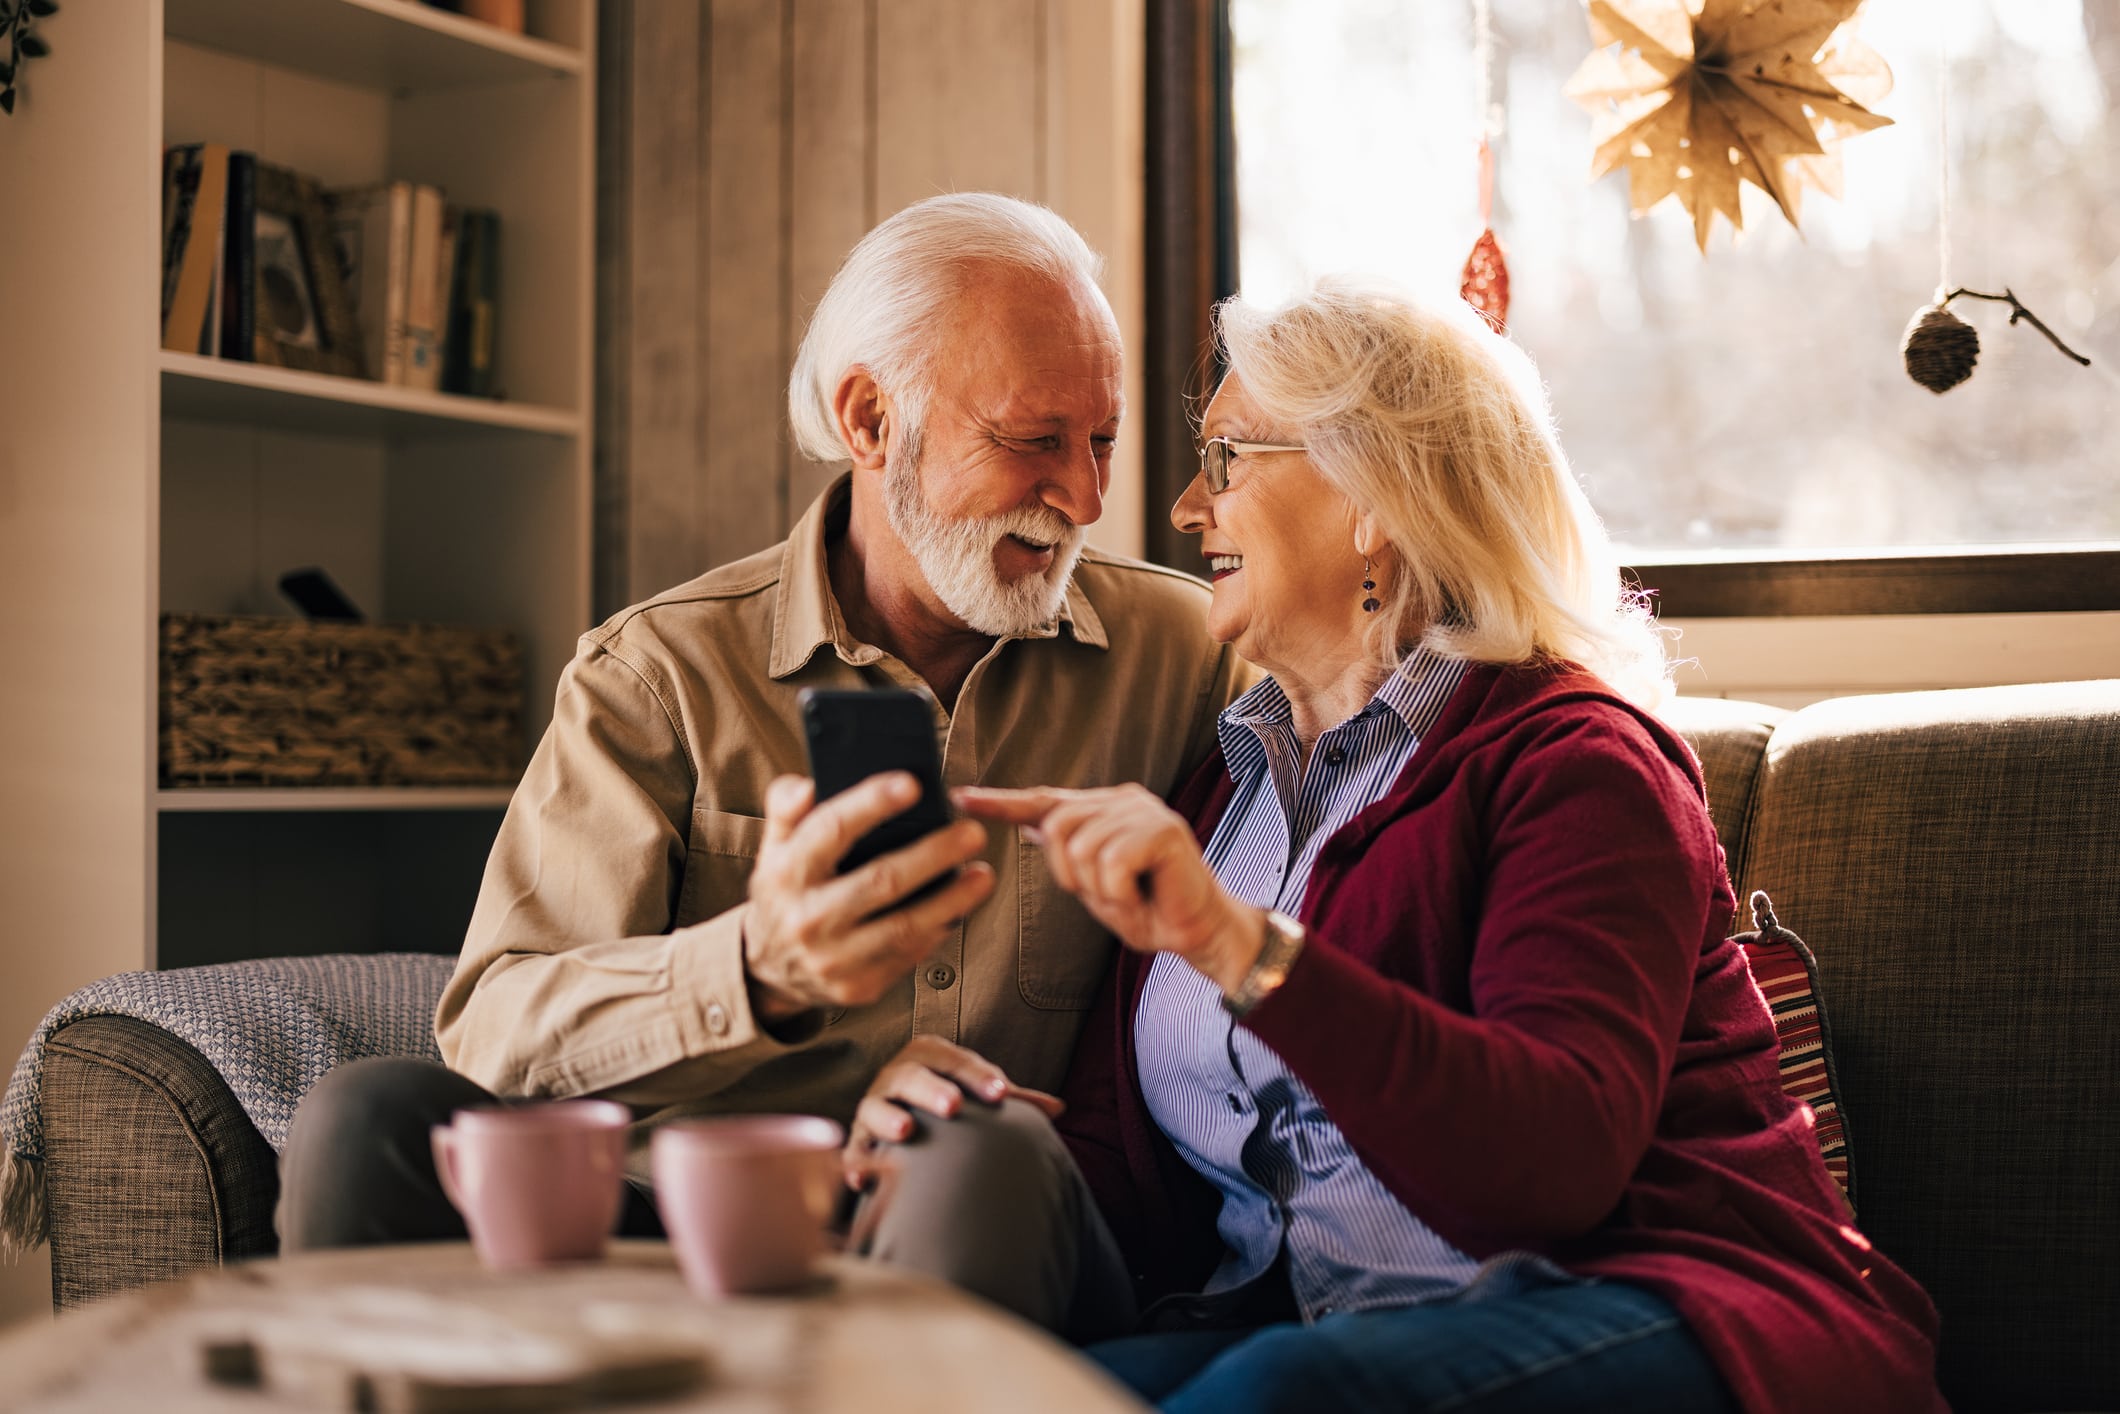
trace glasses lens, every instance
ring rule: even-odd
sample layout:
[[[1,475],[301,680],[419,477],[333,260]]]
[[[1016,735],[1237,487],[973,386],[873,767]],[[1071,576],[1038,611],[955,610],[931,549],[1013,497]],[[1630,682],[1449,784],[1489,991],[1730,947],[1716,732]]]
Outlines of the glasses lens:
[[[1208,441],[1203,450],[1203,469],[1210,494],[1220,494],[1227,489],[1228,482],[1230,448],[1226,441],[1220,438]]]

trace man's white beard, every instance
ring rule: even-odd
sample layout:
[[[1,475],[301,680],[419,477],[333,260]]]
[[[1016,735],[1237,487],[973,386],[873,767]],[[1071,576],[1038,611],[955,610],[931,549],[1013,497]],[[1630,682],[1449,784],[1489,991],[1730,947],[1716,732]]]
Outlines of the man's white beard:
[[[939,516],[928,503],[918,481],[917,460],[895,460],[885,472],[886,510],[892,526],[945,606],[973,631],[997,637],[1025,634],[1056,617],[1082,547],[1082,529],[1048,506],[1024,506],[991,517],[955,519]],[[1035,544],[1054,546],[1053,562],[1042,572],[1028,574],[1011,583],[1003,579],[995,565],[995,550],[1002,537],[1013,534]]]

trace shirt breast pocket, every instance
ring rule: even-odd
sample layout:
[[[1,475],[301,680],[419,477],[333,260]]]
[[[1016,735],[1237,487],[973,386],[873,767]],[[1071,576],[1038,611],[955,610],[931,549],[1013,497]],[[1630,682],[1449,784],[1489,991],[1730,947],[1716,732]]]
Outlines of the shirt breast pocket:
[[[1074,896],[1059,888],[1053,881],[1043,849],[1019,838],[1017,843],[1018,967],[1019,993],[1027,1005],[1041,1010],[1078,1011],[1088,1009],[1111,961],[1116,944]]]
[[[693,812],[683,879],[676,907],[675,927],[689,926],[727,911],[746,900],[749,879],[762,845],[766,822],[762,818],[697,807]]]

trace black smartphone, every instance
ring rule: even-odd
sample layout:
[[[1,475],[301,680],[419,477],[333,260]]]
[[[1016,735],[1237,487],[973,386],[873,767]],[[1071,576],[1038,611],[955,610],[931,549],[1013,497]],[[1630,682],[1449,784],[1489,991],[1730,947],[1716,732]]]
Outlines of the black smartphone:
[[[954,815],[944,786],[932,712],[927,698],[905,689],[844,690],[804,689],[799,698],[811,771],[820,802],[882,771],[901,770],[912,774],[922,787],[919,799],[909,808],[872,829],[850,848],[840,862],[839,872],[846,873],[881,855],[909,845],[950,823]],[[946,884],[954,874],[940,877],[903,901],[914,902]]]

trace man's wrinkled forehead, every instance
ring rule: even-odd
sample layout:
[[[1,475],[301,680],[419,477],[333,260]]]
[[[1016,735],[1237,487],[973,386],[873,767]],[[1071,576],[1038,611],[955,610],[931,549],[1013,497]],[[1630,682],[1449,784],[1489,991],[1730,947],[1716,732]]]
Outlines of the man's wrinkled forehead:
[[[986,386],[981,402],[1010,417],[1035,421],[1076,421],[1085,416],[1085,401],[1097,404],[1086,413],[1099,419],[1116,418],[1123,412],[1123,355],[1116,323],[1098,290],[1027,271],[984,271],[959,289],[937,332],[932,356],[939,379]]]

